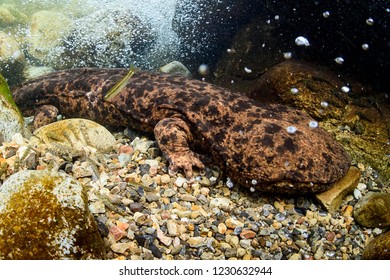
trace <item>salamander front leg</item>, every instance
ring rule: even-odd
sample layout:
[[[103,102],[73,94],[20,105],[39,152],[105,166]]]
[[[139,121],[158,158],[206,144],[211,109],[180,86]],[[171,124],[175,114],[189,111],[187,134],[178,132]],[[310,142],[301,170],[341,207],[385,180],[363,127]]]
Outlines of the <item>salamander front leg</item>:
[[[57,118],[59,111],[55,106],[49,105],[43,105],[37,111],[34,117],[34,129],[36,129],[45,125],[55,122]]]
[[[185,173],[187,179],[191,179],[193,176],[193,167],[204,169],[205,167],[199,158],[199,155],[193,152],[189,147],[189,143],[193,141],[193,137],[187,124],[181,118],[167,118],[158,122],[154,129],[154,133],[158,144],[164,155],[167,159],[169,163],[169,171],[175,173],[181,168]]]

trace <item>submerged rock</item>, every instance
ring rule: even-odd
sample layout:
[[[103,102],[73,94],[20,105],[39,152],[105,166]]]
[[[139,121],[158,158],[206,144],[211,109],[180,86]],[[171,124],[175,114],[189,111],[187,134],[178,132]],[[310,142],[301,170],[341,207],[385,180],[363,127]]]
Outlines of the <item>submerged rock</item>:
[[[53,173],[45,171],[26,170],[13,175],[6,180],[0,190],[0,259],[100,259],[105,258],[104,245],[93,217],[88,210],[87,200],[82,186],[70,176],[62,173]]]
[[[378,260],[389,260],[390,258],[390,231],[387,232],[382,234],[381,234],[370,241],[365,248],[363,254],[363,258],[365,259]]]
[[[32,16],[30,27],[30,34],[32,35],[27,38],[28,42],[28,53],[33,57],[42,63],[44,63],[51,66],[51,62],[62,50],[60,44],[64,35],[67,34],[72,27],[73,21],[62,13],[51,11],[43,10],[36,13]]]
[[[24,120],[21,114],[16,105],[12,99],[12,95],[5,79],[0,75],[0,145],[4,141],[10,141],[13,135],[17,133],[23,133],[24,129]]]
[[[37,145],[44,143],[49,150],[56,152],[56,154],[77,154],[85,152],[85,148],[88,147],[92,148],[92,151],[96,150],[100,152],[105,152],[114,148],[115,142],[115,138],[106,128],[95,122],[85,119],[72,118],[60,121],[41,127],[34,132],[33,138],[31,138],[31,144],[38,146]]]
[[[61,47],[58,51],[58,56],[56,60],[53,56],[51,67],[62,69],[73,67],[128,67],[137,60],[136,58],[143,54],[145,50],[153,44],[155,36],[150,26],[128,9],[124,10],[116,9],[110,9],[108,10],[101,10],[76,20],[73,27],[62,40]]]
[[[384,228],[390,226],[390,193],[377,193],[371,192],[366,195],[360,199],[354,208],[354,217],[359,224],[366,227],[376,228]]]

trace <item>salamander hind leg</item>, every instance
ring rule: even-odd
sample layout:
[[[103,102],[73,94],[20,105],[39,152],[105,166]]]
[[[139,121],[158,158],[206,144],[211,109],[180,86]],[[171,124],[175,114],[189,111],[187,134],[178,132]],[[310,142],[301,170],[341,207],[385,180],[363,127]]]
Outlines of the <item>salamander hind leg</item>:
[[[56,121],[59,111],[55,106],[49,105],[42,105],[36,112],[34,116],[34,129],[36,129],[43,126],[51,123]]]
[[[154,129],[154,133],[158,144],[165,157],[166,157],[169,163],[169,172],[175,173],[182,168],[188,180],[193,177],[193,167],[204,169],[205,167],[199,158],[199,155],[193,152],[189,147],[189,143],[193,141],[191,132],[187,124],[181,118],[167,118],[158,122]]]

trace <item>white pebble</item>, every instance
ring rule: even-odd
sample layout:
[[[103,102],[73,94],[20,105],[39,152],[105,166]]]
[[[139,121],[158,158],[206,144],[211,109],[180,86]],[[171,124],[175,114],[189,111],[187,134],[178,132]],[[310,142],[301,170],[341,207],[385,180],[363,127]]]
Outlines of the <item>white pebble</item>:
[[[177,177],[176,181],[175,179],[175,184],[178,188],[179,187],[183,186],[184,182],[185,184],[187,180],[183,177]]]
[[[362,44],[362,49],[366,51],[369,49],[369,45],[367,43],[363,43],[365,44]]]
[[[329,11],[325,11],[324,13],[323,11],[323,16],[324,18],[328,18],[330,16],[330,12]]]
[[[374,24],[374,20],[372,18],[368,18],[367,20],[366,18],[366,24],[370,26],[372,26]]]
[[[367,185],[363,183],[358,183],[357,188],[358,190],[363,191],[367,189]]]
[[[343,86],[342,88],[341,86],[341,90],[345,93],[348,93],[350,90],[351,89],[347,86]]]
[[[299,90],[296,88],[291,88],[290,91],[292,94],[297,94]]]
[[[353,194],[355,198],[355,199],[359,199],[363,196],[362,195],[360,190],[356,188],[355,190],[354,188]]]
[[[309,127],[313,128],[317,128],[318,126],[318,122],[313,120],[314,121],[310,121],[309,123]]]
[[[329,106],[328,102],[324,101],[323,100],[320,104],[323,108],[327,108]]]
[[[302,36],[298,36],[295,40],[296,45],[301,46],[310,46],[310,44],[307,38],[306,38]]]
[[[244,69],[246,73],[251,73],[252,71],[252,70],[246,67]]]
[[[283,52],[283,57],[286,59],[291,59],[292,55],[292,53],[290,52],[285,52],[284,54]]]
[[[286,129],[289,134],[294,134],[297,130],[298,129],[294,126],[288,126],[287,129]]]
[[[344,63],[344,59],[341,57],[336,57],[335,60],[336,63],[340,64],[340,65]]]

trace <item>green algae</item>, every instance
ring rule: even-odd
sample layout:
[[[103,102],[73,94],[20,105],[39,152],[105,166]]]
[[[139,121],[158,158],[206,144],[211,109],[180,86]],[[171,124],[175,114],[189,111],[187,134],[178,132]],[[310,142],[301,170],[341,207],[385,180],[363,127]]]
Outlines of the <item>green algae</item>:
[[[14,101],[12,97],[12,94],[7,82],[5,78],[0,74],[0,95],[4,97],[9,104],[21,115],[22,115],[18,107]]]

